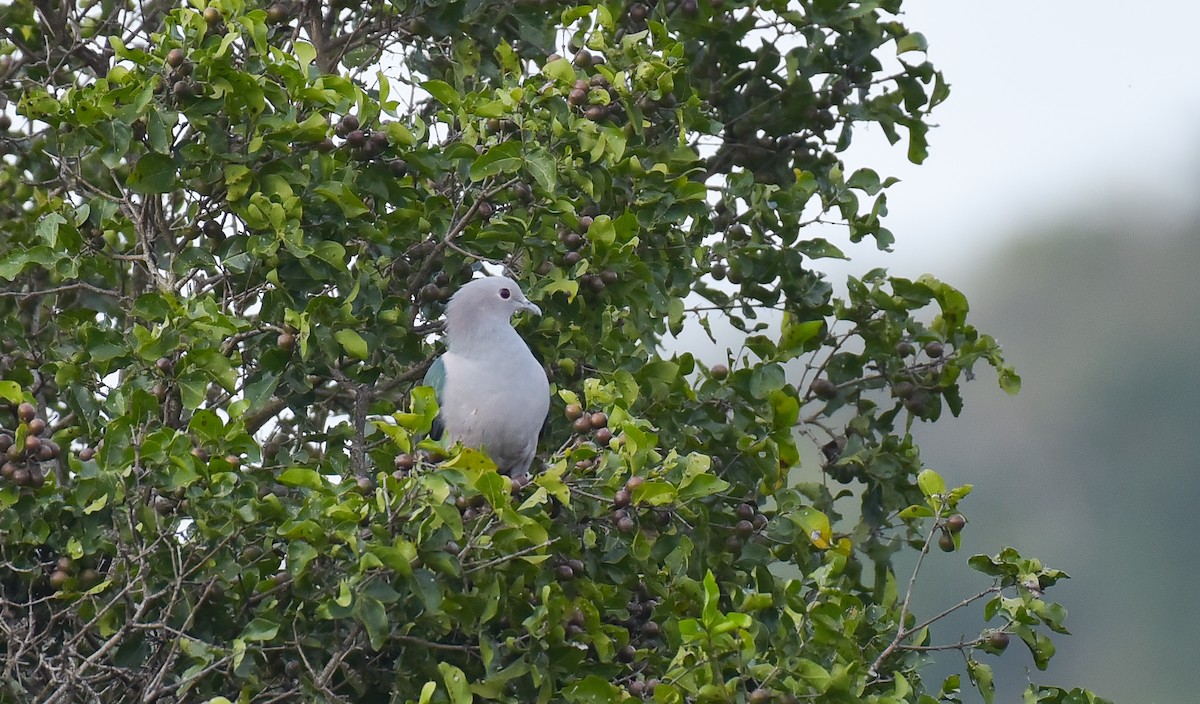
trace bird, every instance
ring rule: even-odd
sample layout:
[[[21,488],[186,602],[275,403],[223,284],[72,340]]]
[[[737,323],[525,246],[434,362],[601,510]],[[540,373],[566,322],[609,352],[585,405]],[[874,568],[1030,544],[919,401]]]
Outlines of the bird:
[[[512,326],[511,316],[523,310],[541,316],[540,308],[528,300],[518,284],[507,276],[475,278],[462,286],[450,299],[446,309],[445,328],[446,351],[434,361],[424,378],[424,384],[434,389],[440,410],[430,437],[481,450],[495,463],[499,471],[515,479],[528,477],[542,427],[549,409],[550,393],[546,373],[524,340]]]

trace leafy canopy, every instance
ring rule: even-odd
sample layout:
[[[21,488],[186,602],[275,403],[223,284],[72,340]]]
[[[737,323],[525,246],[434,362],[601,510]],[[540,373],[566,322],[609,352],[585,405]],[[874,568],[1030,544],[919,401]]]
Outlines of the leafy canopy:
[[[899,22],[900,2],[678,0],[657,3],[421,2],[39,3],[17,0],[0,7],[0,318],[6,331],[0,367],[0,627],[5,635],[0,701],[655,702],[958,702],[959,677],[929,686],[918,669],[931,648],[961,649],[971,683],[991,701],[991,672],[981,657],[1019,636],[1044,668],[1066,614],[1042,594],[1064,575],[1010,549],[971,562],[995,581],[959,606],[983,601],[987,629],[942,647],[908,607],[914,580],[896,579],[893,554],[958,548],[967,487],[951,488],[921,463],[909,427],[961,409],[958,386],[983,359],[1011,392],[1020,384],[992,339],[967,323],[968,301],[947,283],[867,272],[835,297],[820,260],[845,256],[835,240],[893,242],[882,222],[890,178],[842,167],[856,128],[877,128],[918,163],[926,156],[929,111],[948,96],[948,85],[924,57],[925,39]],[[546,314],[519,327],[548,370],[556,395],[533,482],[511,482],[478,452],[423,440],[437,409],[429,389],[418,385],[434,355],[446,297],[483,268],[506,267]],[[720,321],[744,332],[744,343],[719,365],[664,351],[665,336]],[[1091,701],[1092,694],[1031,685],[1025,701]]]

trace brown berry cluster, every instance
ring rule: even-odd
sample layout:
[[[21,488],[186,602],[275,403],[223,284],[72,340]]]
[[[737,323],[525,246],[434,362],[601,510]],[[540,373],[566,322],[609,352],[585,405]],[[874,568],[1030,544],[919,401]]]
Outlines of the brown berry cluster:
[[[926,342],[919,351],[912,343],[906,340],[902,340],[895,345],[895,353],[902,359],[913,358],[902,373],[893,378],[891,394],[901,401],[906,410],[919,416],[925,413],[929,408],[932,397],[936,392],[940,367],[944,362],[947,352],[943,342],[936,340]],[[918,360],[921,352],[928,358],[924,361]]]
[[[586,234],[594,218],[589,215],[584,215],[579,218],[578,229],[572,229],[562,225],[558,230],[558,240],[566,251],[561,255],[560,264],[565,267],[572,267],[580,262],[584,256],[581,251],[587,243]]]
[[[645,481],[642,476],[630,476],[623,488],[614,493],[613,502],[613,524],[621,534],[631,534],[638,529],[641,520],[651,519],[656,526],[661,527],[669,525],[672,518],[672,514],[669,508],[658,507],[647,509],[639,517],[634,501],[634,491]]]
[[[957,547],[955,536],[961,532],[967,523],[966,517],[959,513],[955,513],[946,518],[940,525],[941,532],[939,536],[938,543],[940,549],[946,552],[953,552]]]
[[[79,569],[74,560],[66,556],[62,556],[49,565],[48,582],[49,586],[55,591],[59,591],[66,587],[73,586],[69,583],[74,577],[75,581],[74,586],[81,589],[88,589],[100,582],[102,577],[98,571],[92,568]]]
[[[358,117],[351,114],[342,118],[335,128],[336,135],[344,140],[343,145],[350,150],[353,157],[361,161],[370,161],[382,157],[390,146],[390,140],[386,130],[386,124],[381,123],[377,129],[372,130],[362,125]],[[389,171],[394,178],[402,178],[408,174],[408,163],[400,158],[390,158],[385,161]],[[319,151],[331,151],[338,146],[332,138],[328,137],[317,145]]]
[[[768,518],[763,514],[759,512],[755,504],[748,502],[742,502],[735,509],[735,514],[738,520],[734,525],[732,534],[727,537],[725,545],[727,551],[734,553],[739,552],[744,546],[746,541],[762,531],[768,525]]]
[[[603,412],[586,412],[580,404],[573,403],[567,405],[565,409],[565,415],[572,424],[572,430],[581,437],[591,433],[594,441],[601,447],[606,447],[613,438],[613,433],[608,427],[608,416]]]
[[[626,606],[630,616],[621,622],[630,635],[630,642],[617,651],[617,660],[632,665],[638,656],[638,648],[653,648],[660,641],[662,629],[659,623],[654,617],[654,610],[662,602],[659,598],[651,596],[643,583],[639,583]],[[658,679],[636,677],[631,679],[624,685],[632,696],[648,698],[652,697],[654,688],[660,683]]]
[[[48,427],[44,419],[37,417],[36,410],[32,404],[26,402],[18,405],[17,418],[20,424],[15,435],[0,430],[0,450],[3,454],[3,463],[0,467],[0,476],[5,481],[11,482],[19,487],[37,489],[44,485],[46,475],[42,465],[58,458],[61,450],[53,440],[43,436]]]
[[[474,269],[471,265],[443,259],[435,243],[429,240],[422,240],[411,245],[403,254],[392,261],[390,269],[393,285],[400,289],[413,292],[419,305],[448,301],[454,291],[473,277]],[[426,269],[426,265],[431,257],[438,259],[435,267],[440,265],[441,269],[431,274]]]
[[[470,497],[460,494],[455,499],[455,504],[459,511],[464,521],[469,521],[474,519],[488,509],[485,498],[481,493]]]
[[[398,453],[393,460],[395,469],[392,474],[393,478],[399,481],[411,475],[414,471],[422,466],[432,466],[447,459],[440,451],[422,449],[412,453],[408,452]]]
[[[620,104],[612,99],[610,80],[602,74],[596,73],[587,78],[577,79],[568,95],[567,102],[582,112],[587,119],[594,121],[600,121],[620,111]],[[575,57],[576,65],[586,69],[591,67],[599,56],[592,54],[585,48],[578,51]]]
[[[577,558],[571,558],[561,557],[555,569],[555,575],[560,582],[568,582],[573,580],[586,574],[586,567],[583,561]]]
[[[194,66],[181,48],[174,48],[169,51],[164,59],[164,67],[168,71],[163,85],[165,89],[169,91],[177,103],[202,96],[204,92],[202,85],[192,78]],[[215,8],[210,8],[215,12]]]

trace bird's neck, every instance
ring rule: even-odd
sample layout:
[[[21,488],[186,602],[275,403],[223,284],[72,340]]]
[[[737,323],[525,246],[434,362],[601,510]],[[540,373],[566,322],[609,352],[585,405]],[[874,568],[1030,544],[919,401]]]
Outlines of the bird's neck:
[[[524,342],[507,320],[468,315],[457,318],[454,323],[448,323],[446,334],[448,347],[455,355],[474,356],[488,352],[494,352],[497,348],[504,349],[517,345],[525,346]]]

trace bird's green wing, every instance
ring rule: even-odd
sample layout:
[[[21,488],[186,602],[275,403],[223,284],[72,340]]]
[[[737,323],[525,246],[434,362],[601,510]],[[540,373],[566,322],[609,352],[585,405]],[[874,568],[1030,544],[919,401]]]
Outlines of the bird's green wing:
[[[432,388],[439,404],[442,402],[446,376],[445,366],[442,357],[438,357],[429,368],[423,380],[423,384]],[[438,416],[434,419],[430,433],[430,437],[436,440],[440,439],[445,428],[440,411]]]

